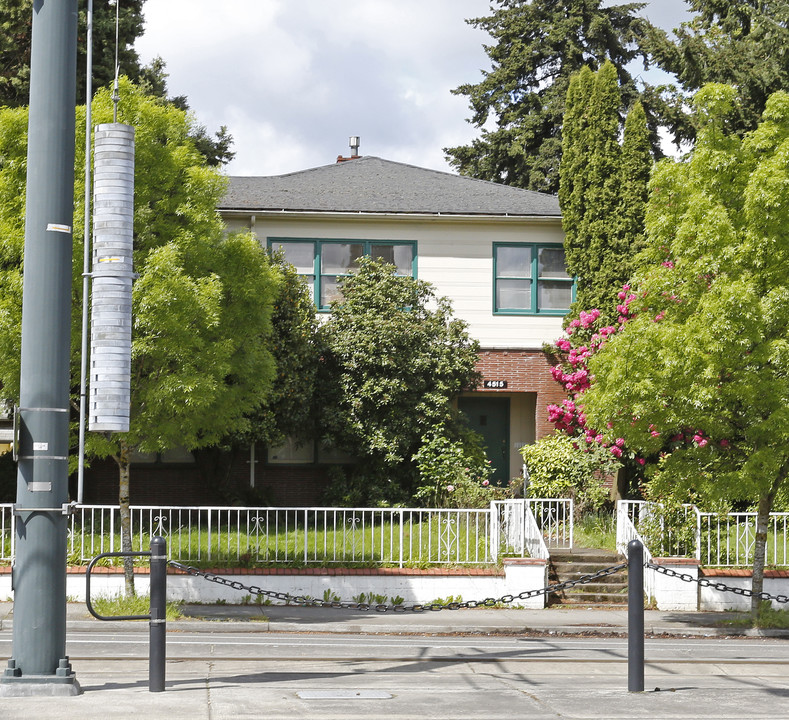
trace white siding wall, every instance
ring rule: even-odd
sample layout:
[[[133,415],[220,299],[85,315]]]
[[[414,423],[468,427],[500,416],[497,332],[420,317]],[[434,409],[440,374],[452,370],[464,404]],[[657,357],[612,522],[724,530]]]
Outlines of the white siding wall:
[[[506,316],[493,314],[492,246],[494,242],[532,242],[561,244],[563,237],[559,220],[467,219],[444,218],[436,219],[422,219],[391,217],[369,218],[365,216],[337,217],[322,217],[278,214],[272,216],[259,214],[254,217],[238,215],[225,217],[230,230],[253,229],[262,244],[270,237],[304,237],[320,239],[408,240],[417,242],[418,276],[435,286],[439,295],[448,296],[452,301],[455,315],[469,322],[470,332],[484,348],[540,348],[544,342],[551,342],[561,335],[562,318],[546,316]]]

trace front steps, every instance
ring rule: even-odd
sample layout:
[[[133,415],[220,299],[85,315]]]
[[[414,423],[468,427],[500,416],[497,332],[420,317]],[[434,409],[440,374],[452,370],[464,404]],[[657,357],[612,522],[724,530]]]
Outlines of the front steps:
[[[560,592],[548,594],[547,605],[565,605],[572,606],[621,607],[627,605],[627,571],[623,569],[617,573],[599,578],[593,582],[579,585]],[[615,553],[603,550],[586,548],[575,548],[571,550],[551,551],[549,574],[550,584],[573,580],[622,563],[624,559]]]

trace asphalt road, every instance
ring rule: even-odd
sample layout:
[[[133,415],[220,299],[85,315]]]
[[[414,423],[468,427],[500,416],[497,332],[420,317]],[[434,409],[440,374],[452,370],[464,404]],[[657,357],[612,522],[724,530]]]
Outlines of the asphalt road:
[[[646,693],[627,693],[627,642],[621,638],[595,637],[590,638],[366,635],[221,632],[221,625],[210,632],[169,631],[166,692],[149,694],[147,682],[147,625],[124,625],[122,630],[70,631],[67,646],[83,694],[73,698],[0,698],[0,715],[6,720],[76,718],[80,720],[135,717],[220,720],[226,718],[435,718],[464,720],[498,718],[789,718],[789,641],[768,639],[648,639],[646,643]],[[0,631],[0,659],[10,655],[10,631]]]

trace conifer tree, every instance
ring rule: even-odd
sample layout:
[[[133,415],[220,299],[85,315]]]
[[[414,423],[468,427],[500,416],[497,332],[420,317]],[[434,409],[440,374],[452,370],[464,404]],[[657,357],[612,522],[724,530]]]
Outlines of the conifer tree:
[[[493,42],[485,47],[493,65],[478,84],[466,83],[454,90],[455,94],[468,96],[472,115],[469,122],[481,130],[480,136],[469,145],[444,149],[451,163],[461,174],[554,194],[559,188],[559,165],[562,149],[562,127],[566,96],[571,76],[585,66],[597,69],[608,59],[614,64],[625,102],[628,106],[641,95],[626,65],[636,58],[645,56],[641,45],[650,27],[649,22],[636,14],[645,3],[603,6],[602,0],[494,0],[490,16],[468,20],[469,24],[488,31]]]
[[[653,160],[646,114],[640,101],[636,101],[627,114],[624,127],[620,171],[620,198],[618,215],[618,248],[623,266],[621,276],[628,280],[635,270],[635,256],[643,248],[645,240],[644,222],[648,197],[648,186]]]
[[[623,146],[619,144],[621,99],[615,66],[606,62],[596,74],[586,67],[570,81],[565,118],[559,196],[562,212],[568,270],[578,278],[576,301],[567,319],[575,318],[581,310],[600,309],[604,320],[614,317],[618,292],[633,271],[635,254],[642,241],[646,189],[652,162],[646,117],[640,103],[634,105],[626,120]]]

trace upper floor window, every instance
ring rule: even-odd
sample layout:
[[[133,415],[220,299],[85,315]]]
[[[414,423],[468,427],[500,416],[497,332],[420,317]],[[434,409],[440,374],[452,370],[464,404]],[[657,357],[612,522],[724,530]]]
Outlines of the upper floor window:
[[[538,314],[561,315],[566,313],[574,299],[575,289],[574,279],[567,273],[564,249],[558,245],[516,244],[493,244],[494,299],[494,312],[504,314]]]
[[[328,310],[332,301],[342,298],[339,287],[342,278],[353,273],[359,267],[359,258],[370,257],[383,260],[395,266],[397,274],[416,277],[416,246],[415,242],[394,241],[334,240],[269,238],[270,249],[282,252],[285,260],[295,266],[297,272],[306,279],[314,301],[320,310]]]

